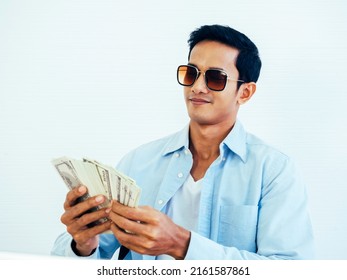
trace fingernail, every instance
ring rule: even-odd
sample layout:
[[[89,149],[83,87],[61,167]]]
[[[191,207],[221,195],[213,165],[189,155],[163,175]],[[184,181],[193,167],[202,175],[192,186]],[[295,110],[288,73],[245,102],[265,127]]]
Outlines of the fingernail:
[[[108,215],[111,211],[111,208],[106,208],[105,211]]]
[[[80,193],[84,193],[86,191],[86,187],[82,186],[81,185],[78,189],[78,190]]]
[[[105,198],[101,195],[98,195],[95,199],[96,202],[102,202],[104,199]]]

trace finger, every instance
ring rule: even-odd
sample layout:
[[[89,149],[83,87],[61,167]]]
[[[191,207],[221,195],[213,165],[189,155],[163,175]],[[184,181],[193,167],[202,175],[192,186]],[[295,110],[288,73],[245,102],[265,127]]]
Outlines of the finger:
[[[82,231],[82,230],[79,231],[73,234],[71,234],[74,240],[79,244],[83,244],[87,242],[92,238],[93,238],[98,235],[103,233],[108,230],[110,230],[111,222],[112,221],[107,221],[91,228],[88,228]]]
[[[67,226],[87,212],[92,212],[98,209],[96,207],[103,203],[105,201],[105,197],[102,195],[97,195],[99,196],[92,197],[65,210],[64,214],[61,217],[61,222]]]
[[[70,208],[70,210],[73,214],[76,218],[77,217],[87,212],[87,213],[96,211],[98,209],[97,207],[104,203],[106,199],[105,196],[101,195],[96,195],[98,196],[88,198],[88,199],[82,202],[81,202]]]
[[[130,250],[134,251],[140,254],[156,255],[156,252],[151,250],[151,248],[153,248],[155,244],[156,243],[151,240],[149,240],[143,237],[144,236],[139,236],[135,234],[125,232],[116,225],[116,224],[112,223],[110,228],[113,233],[119,242]]]
[[[101,209],[99,210],[84,214],[81,216],[77,218],[76,217],[75,223],[73,223],[76,228],[83,228],[87,227],[90,228],[102,223],[106,221],[109,215],[109,209]]]
[[[117,213],[117,214],[130,220],[139,221],[145,220],[145,213],[143,209],[139,207],[132,207],[126,206],[114,200],[112,203],[112,212]]]
[[[110,228],[113,233],[119,242],[123,245],[127,247],[128,246],[136,246],[134,245],[141,242],[136,241],[137,239],[141,239],[141,237],[140,237],[135,234],[128,231],[124,231],[122,228],[118,227],[115,223],[111,223]]]
[[[135,208],[125,206],[119,203],[114,203],[114,206],[112,203],[112,212],[114,212],[128,219],[144,224],[148,224],[157,225],[161,223],[162,213],[155,209],[149,206],[142,206]]]
[[[84,186],[80,186],[71,190],[67,193],[66,198],[64,205],[64,208],[65,210],[75,205],[76,204],[76,200],[86,194],[87,194],[88,191],[86,187]]]
[[[67,226],[67,232],[74,236],[74,235],[79,233],[84,232],[90,229],[93,229],[92,231],[88,231],[93,233],[93,231],[94,230],[98,230],[100,225],[102,225],[107,226],[106,222],[110,225],[111,221],[107,218],[110,212],[106,209],[102,209],[95,212],[82,215],[81,217],[77,218],[69,224]],[[104,229],[102,227],[100,230]],[[90,225],[93,224],[93,226]]]
[[[138,226],[140,225],[139,222],[132,220],[131,220],[112,211],[109,213],[109,217],[112,221],[112,222],[116,224],[118,228],[122,229],[124,231],[135,233],[135,234],[141,232],[142,229]]]

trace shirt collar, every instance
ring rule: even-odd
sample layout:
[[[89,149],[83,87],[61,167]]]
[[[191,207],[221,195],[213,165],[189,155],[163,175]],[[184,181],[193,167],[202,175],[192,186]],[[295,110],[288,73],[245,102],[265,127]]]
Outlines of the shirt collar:
[[[231,131],[223,141],[221,147],[224,145],[226,147],[241,158],[242,161],[245,162],[247,157],[246,141],[247,135],[240,121],[237,120],[234,125],[233,129]],[[183,129],[172,135],[163,150],[163,156],[174,152],[184,148],[189,149],[189,123]]]
[[[246,162],[247,156],[247,149],[246,144],[247,138],[247,134],[243,126],[239,120],[237,120],[234,125],[234,126],[231,131],[223,141],[222,144],[224,144],[227,148],[240,157],[243,162]]]
[[[189,124],[187,124],[183,129],[174,134],[169,137],[169,140],[165,146],[163,150],[163,156],[167,155],[183,148],[189,149]]]

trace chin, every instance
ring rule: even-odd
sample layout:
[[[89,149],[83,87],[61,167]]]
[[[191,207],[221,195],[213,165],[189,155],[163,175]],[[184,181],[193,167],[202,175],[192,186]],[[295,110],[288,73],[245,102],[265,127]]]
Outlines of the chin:
[[[210,125],[230,125],[236,118],[237,117],[229,114],[227,115],[221,115],[201,114],[195,114],[191,112],[190,111],[189,115],[191,122],[193,122],[199,125],[205,126]]]
[[[219,123],[214,119],[212,119],[205,116],[190,116],[190,118],[191,122],[198,123],[196,124],[203,125],[213,125],[217,123]]]

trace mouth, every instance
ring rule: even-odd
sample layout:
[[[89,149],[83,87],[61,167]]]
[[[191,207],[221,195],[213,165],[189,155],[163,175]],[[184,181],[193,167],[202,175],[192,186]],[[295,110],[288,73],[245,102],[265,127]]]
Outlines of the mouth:
[[[194,105],[203,105],[211,103],[211,101],[205,99],[199,98],[189,98],[189,101]]]

